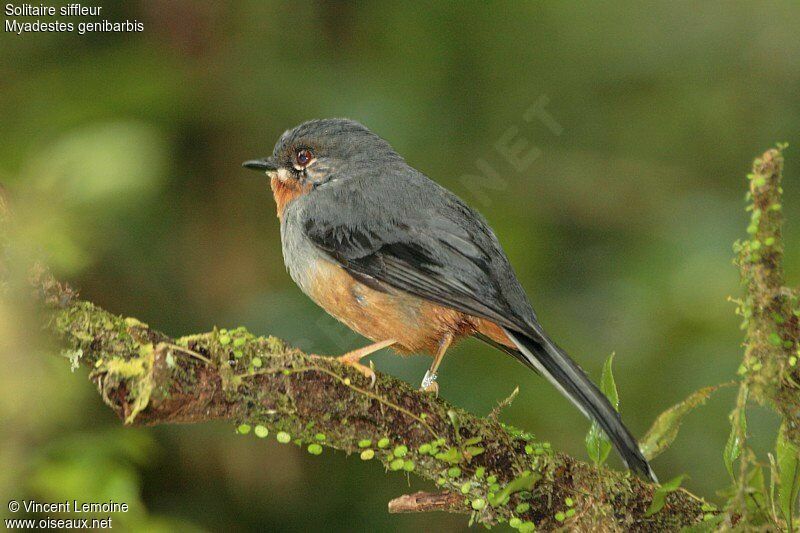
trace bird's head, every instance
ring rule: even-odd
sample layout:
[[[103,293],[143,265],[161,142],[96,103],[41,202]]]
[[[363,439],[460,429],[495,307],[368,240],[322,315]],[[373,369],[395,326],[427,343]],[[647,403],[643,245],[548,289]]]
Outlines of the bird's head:
[[[322,119],[308,121],[284,133],[277,142],[271,156],[242,163],[244,167],[262,172],[288,185],[292,184],[312,188],[339,180],[352,178],[366,170],[370,170],[385,164],[392,164],[402,160],[386,141],[372,132],[360,123],[347,119]]]

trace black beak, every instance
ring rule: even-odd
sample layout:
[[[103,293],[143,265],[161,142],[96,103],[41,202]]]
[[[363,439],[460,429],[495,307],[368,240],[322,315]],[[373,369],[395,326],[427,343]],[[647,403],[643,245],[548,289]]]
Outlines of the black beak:
[[[278,167],[273,160],[269,157],[260,159],[247,161],[242,164],[242,167],[258,171],[274,171],[278,170]]]

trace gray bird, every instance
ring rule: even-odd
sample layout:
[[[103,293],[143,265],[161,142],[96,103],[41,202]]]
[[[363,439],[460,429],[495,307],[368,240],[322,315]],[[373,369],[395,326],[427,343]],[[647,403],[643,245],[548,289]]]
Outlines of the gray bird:
[[[437,368],[451,343],[472,335],[506,352],[545,377],[587,417],[598,422],[630,469],[655,481],[655,475],[615,409],[575,362],[549,338],[543,329],[498,240],[483,217],[450,192],[407,164],[389,143],[359,123],[345,119],[312,120],[285,132],[275,145],[272,156],[245,162],[242,166],[268,174],[280,221],[283,256],[288,272],[303,292],[334,317],[375,343],[339,357],[374,381],[374,371],[359,362],[364,357],[389,345],[402,354],[421,352],[434,355],[433,362],[423,380],[422,389],[437,392]]]

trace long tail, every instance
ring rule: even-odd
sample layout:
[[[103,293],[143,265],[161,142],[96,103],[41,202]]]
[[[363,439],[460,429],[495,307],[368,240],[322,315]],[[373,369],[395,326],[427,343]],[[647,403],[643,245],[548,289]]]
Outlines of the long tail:
[[[589,379],[579,366],[562,350],[557,346],[543,333],[524,334],[504,328],[506,334],[521,352],[515,355],[524,363],[544,376],[582,411],[588,418],[596,421],[604,431],[629,469],[657,483],[657,479],[649,464],[642,454],[635,439],[624,425],[619,414],[604,395]]]

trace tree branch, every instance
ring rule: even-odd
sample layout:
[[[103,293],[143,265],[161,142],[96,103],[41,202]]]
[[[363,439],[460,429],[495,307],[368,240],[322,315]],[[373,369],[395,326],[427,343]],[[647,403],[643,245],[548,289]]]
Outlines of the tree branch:
[[[390,501],[388,505],[388,509],[390,513],[414,513],[435,511],[458,512],[463,512],[464,502],[464,496],[456,493],[450,492],[429,493],[420,491],[415,493],[401,496]]]
[[[495,417],[479,418],[391,377],[379,374],[373,389],[360,374],[330,358],[309,356],[272,337],[256,337],[242,328],[212,332],[173,339],[132,318],[119,317],[77,297],[74,291],[53,279],[46,271],[38,270],[33,280],[39,299],[44,302],[46,329],[60,337],[74,366],[86,366],[105,402],[128,424],[192,423],[215,419],[235,420],[240,432],[263,437],[269,432],[276,433],[279,441],[300,445],[316,456],[325,446],[379,461],[389,471],[407,472],[436,483],[443,494],[405,496],[389,504],[392,511],[442,510],[473,514],[473,520],[487,524],[506,522],[520,530],[549,529],[566,526],[582,529],[673,531],[703,519],[703,502],[683,489],[670,493],[662,510],[649,517],[647,512],[655,487],[629,474],[592,466],[550,449],[550,445],[498,422]]]
[[[785,420],[784,428],[787,438],[800,447],[800,370],[797,363],[800,344],[800,305],[797,292],[785,286],[783,264],[784,247],[782,237],[783,216],[781,199],[782,195],[781,181],[783,165],[782,146],[766,152],[754,161],[752,173],[748,175],[750,186],[748,197],[752,202],[748,207],[751,212],[751,222],[747,229],[750,239],[736,244],[737,260],[746,294],[738,312],[743,316],[746,333],[744,360],[739,370],[744,394],[760,403],[771,405]]]

